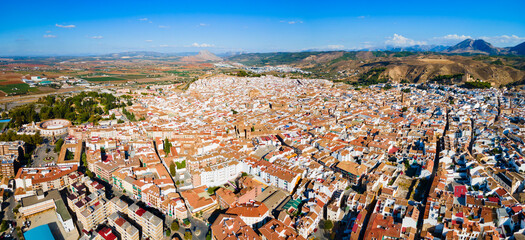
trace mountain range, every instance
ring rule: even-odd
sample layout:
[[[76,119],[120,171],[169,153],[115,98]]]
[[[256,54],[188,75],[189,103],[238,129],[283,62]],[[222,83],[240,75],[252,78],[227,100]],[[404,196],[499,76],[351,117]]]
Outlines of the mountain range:
[[[466,39],[461,42],[453,46],[435,45],[417,45],[405,47],[397,47],[389,46],[383,49],[367,49],[370,50],[376,50],[399,52],[407,51],[408,52],[435,52],[449,54],[466,54],[501,55],[506,55],[510,54],[517,55],[525,55],[525,42],[517,45],[513,47],[508,47],[502,48],[496,47],[482,39]]]

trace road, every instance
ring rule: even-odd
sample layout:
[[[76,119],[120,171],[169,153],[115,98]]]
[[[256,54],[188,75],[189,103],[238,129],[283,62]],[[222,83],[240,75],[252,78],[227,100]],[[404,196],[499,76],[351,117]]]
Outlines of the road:
[[[18,204],[15,200],[13,195],[11,193],[9,197],[9,198],[4,201],[1,205],[3,211],[2,212],[3,219],[1,220],[14,221],[16,222],[16,220],[15,216],[13,212],[13,208]],[[13,238],[14,239],[18,239],[18,237],[16,233],[16,231],[12,231],[11,234]],[[7,233],[10,232],[8,229]]]

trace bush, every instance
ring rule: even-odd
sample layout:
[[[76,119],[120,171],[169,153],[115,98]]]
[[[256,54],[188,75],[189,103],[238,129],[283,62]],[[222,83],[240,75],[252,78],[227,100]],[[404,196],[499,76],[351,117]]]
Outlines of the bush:
[[[476,82],[466,82],[461,86],[462,88],[473,89],[480,89],[491,88],[491,84],[488,82],[478,81],[474,81]]]

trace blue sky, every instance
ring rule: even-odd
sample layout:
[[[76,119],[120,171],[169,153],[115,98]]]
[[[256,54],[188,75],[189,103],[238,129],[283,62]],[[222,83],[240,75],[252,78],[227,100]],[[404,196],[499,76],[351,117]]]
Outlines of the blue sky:
[[[417,44],[437,44],[452,45],[466,38],[482,38],[496,46],[512,46],[525,41],[525,1],[399,1],[259,1],[151,1],[121,0],[107,1],[14,1],[0,0],[3,11],[0,15],[0,55],[73,55],[111,53],[127,51],[190,52],[206,49],[218,53],[232,51],[261,52],[284,51],[298,51],[310,49],[328,50],[343,49],[349,50],[385,46],[407,46]]]

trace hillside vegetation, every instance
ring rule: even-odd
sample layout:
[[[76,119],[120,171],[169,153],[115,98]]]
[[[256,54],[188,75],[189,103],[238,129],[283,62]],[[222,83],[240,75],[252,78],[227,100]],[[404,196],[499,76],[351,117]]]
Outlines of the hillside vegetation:
[[[356,82],[365,85],[384,82],[383,79],[392,82],[408,82],[417,83],[440,80],[453,80],[454,84],[462,83],[467,79],[471,81],[482,81],[491,83],[495,86],[506,85],[525,80],[525,56],[497,56],[475,55],[469,56],[453,55],[425,52],[418,53],[412,52],[364,51],[349,52],[341,51],[333,51],[329,52],[299,52],[259,53],[243,54],[230,57],[227,61],[238,62],[250,66],[265,66],[288,65],[312,72],[308,77],[315,78],[322,78],[352,83]],[[442,79],[453,75],[453,79]],[[372,70],[381,68],[380,72]],[[468,78],[461,77],[467,74]]]

